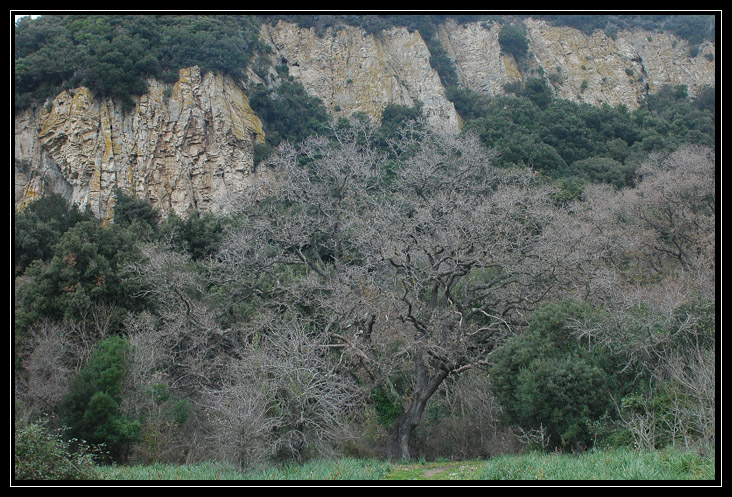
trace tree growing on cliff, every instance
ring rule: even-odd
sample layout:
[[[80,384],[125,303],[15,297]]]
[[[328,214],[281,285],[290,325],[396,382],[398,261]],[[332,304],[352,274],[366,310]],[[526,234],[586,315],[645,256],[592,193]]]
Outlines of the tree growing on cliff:
[[[528,52],[529,46],[525,30],[520,26],[511,24],[507,24],[501,28],[498,39],[501,49],[506,53],[511,55],[517,60],[523,59]]]
[[[277,312],[305,316],[362,381],[398,397],[398,414],[393,418],[388,450],[391,459],[410,458],[410,440],[432,395],[449,375],[456,375],[482,362],[489,351],[517,326],[525,324],[531,309],[564,287],[572,245],[548,190],[532,186],[533,175],[527,170],[501,171],[493,169],[483,147],[472,137],[446,136],[427,131],[428,137],[407,131],[393,148],[402,152],[395,161],[371,146],[356,126],[334,132],[335,140],[311,139],[297,148],[284,146],[270,164],[278,180],[267,184],[268,195],[242,202],[244,225],[224,243],[219,254],[222,281]]]

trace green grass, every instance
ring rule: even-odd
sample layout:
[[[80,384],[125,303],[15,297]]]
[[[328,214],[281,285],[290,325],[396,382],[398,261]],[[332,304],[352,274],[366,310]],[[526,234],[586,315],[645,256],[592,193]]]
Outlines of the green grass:
[[[478,478],[486,480],[713,480],[715,475],[714,456],[703,457],[695,453],[668,450],[646,453],[619,449],[607,451],[590,452],[577,455],[532,453],[519,456],[502,456],[494,458],[487,462]]]
[[[373,460],[345,459],[329,460],[311,462],[301,465],[292,464],[287,466],[254,471],[241,472],[228,465],[220,463],[205,463],[181,466],[166,464],[159,464],[139,466],[117,466],[103,467],[99,469],[100,477],[105,480],[258,480],[272,480],[276,481],[295,480],[385,480],[391,467],[389,463]]]
[[[264,480],[385,480],[391,468],[391,464],[383,461],[355,459],[339,459],[335,461],[318,461],[307,463],[303,465],[291,465],[287,467],[246,474],[247,479]]]
[[[112,466],[99,469],[100,478],[107,480],[227,480],[231,481],[340,480],[391,480],[603,480],[713,480],[715,476],[714,452],[708,456],[701,456],[697,453],[672,450],[644,453],[618,449],[577,455],[533,453],[495,457],[488,460],[419,462],[399,464],[367,459],[347,459],[314,461],[305,464],[243,472],[221,463],[205,463],[183,466],[159,464],[140,466]]]
[[[244,474],[225,464],[210,462],[196,464],[186,465],[162,464],[123,466],[116,465],[110,466],[103,466],[99,468],[99,478],[105,480],[242,480]]]

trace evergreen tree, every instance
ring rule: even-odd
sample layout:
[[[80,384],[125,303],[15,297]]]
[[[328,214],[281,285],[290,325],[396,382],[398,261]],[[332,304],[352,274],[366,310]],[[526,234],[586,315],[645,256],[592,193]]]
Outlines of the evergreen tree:
[[[135,298],[135,282],[129,277],[127,264],[139,257],[139,250],[136,245],[137,239],[133,232],[115,225],[102,226],[97,220],[80,222],[63,234],[54,248],[54,254],[49,262],[35,261],[26,269],[26,274],[33,279],[20,290],[21,307],[16,318],[22,330],[35,320],[44,319],[75,321],[83,320],[87,312],[95,305],[110,305],[117,309],[120,321],[126,310],[139,309],[140,302]]]
[[[132,227],[139,235],[150,237],[157,233],[160,216],[159,211],[155,210],[149,200],[136,198],[127,194],[121,189],[118,188],[115,192],[114,223],[120,227],[127,228]]]
[[[54,247],[64,233],[78,222],[93,220],[93,214],[81,212],[76,205],[72,206],[59,194],[52,193],[45,195],[33,202],[24,210],[15,214],[14,223],[14,265],[18,272],[23,272],[28,265],[35,260],[48,261],[53,255]]]
[[[87,366],[81,370],[70,386],[70,391],[61,408],[62,417],[69,430],[71,436],[95,445],[104,443],[113,461],[122,461],[126,459],[131,443],[139,437],[140,423],[125,416],[120,407],[122,400],[123,383],[130,346],[126,340],[119,336],[113,336],[100,342],[90,357]]]
[[[589,447],[593,442],[593,425],[613,409],[611,393],[616,392],[624,386],[615,372],[611,357],[601,348],[577,339],[572,333],[571,323],[575,320],[581,321],[591,319],[592,312],[588,304],[571,301],[544,305],[536,311],[525,333],[513,337],[493,354],[490,371],[494,393],[504,409],[507,422],[529,430],[545,429],[550,447],[570,449]]]
[[[521,26],[507,24],[502,27],[500,31],[498,40],[502,50],[506,53],[511,55],[517,60],[522,59],[527,55],[529,46],[525,31]]]

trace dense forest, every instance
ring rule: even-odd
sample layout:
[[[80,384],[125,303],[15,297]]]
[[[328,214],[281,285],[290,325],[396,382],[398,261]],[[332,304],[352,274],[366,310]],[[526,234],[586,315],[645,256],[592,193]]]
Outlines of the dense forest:
[[[691,101],[684,86],[664,87],[635,109],[574,103],[556,98],[547,78],[530,78],[502,96],[488,96],[459,86],[450,74],[450,61],[428,35],[440,16],[288,16],[289,20],[323,29],[346,22],[374,32],[394,24],[421,30],[464,126],[460,136],[444,136],[425,126],[420,107],[387,106],[378,124],[359,116],[333,121],[323,105],[281,69],[282,85],[249,89],[252,108],[263,120],[268,141],[256,150],[258,166],[277,172],[278,182],[263,184],[231,214],[162,215],[148,202],[117,190],[113,223],[104,223],[57,195],[46,195],[15,214],[13,244],[15,469],[17,478],[83,478],[88,464],[225,461],[244,467],[338,455],[390,458],[484,457],[532,448],[572,452],[615,447],[714,450],[716,431],[716,111],[715,88],[708,88]],[[15,109],[41,104],[60,89],[82,85],[131,105],[149,76],[172,81],[180,67],[194,66],[243,78],[247,67],[268,63],[266,50],[257,39],[258,23],[277,21],[263,16],[208,16],[60,15],[21,20],[15,27]],[[666,29],[697,43],[715,34],[710,16],[550,16],[552,21],[585,30]],[[506,32],[504,50],[521,50],[520,34]]]

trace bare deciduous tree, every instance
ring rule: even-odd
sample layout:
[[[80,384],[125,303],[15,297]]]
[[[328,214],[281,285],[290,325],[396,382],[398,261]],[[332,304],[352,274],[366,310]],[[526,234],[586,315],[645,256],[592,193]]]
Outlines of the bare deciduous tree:
[[[426,421],[421,424],[415,436],[415,445],[423,456],[432,459],[443,457],[452,457],[460,459],[483,458],[516,449],[519,441],[511,432],[500,425],[501,407],[491,389],[489,376],[482,370],[475,368],[459,375],[448,377],[431,401],[427,409]]]
[[[640,180],[637,187],[616,192],[606,186],[592,185],[585,190],[586,201],[582,205],[589,250],[596,254],[596,259],[614,270],[616,275],[629,279],[629,283],[644,283],[655,277],[664,276],[673,271],[700,272],[714,275],[715,257],[715,163],[714,152],[704,148],[686,146],[670,154],[653,155],[638,170]]]
[[[155,304],[157,320],[152,320],[144,313],[127,324],[132,341],[140,343],[140,354],[147,354],[151,362],[144,367],[164,372],[171,388],[186,395],[194,395],[205,388],[216,388],[227,374],[228,361],[239,354],[240,330],[222,327],[213,310],[203,300],[205,293],[205,282],[198,271],[193,268],[189,257],[155,245],[144,248],[144,262],[136,263],[133,269],[144,283],[143,291]]]
[[[335,141],[311,140],[299,148],[283,147],[272,165],[277,181],[268,183],[269,195],[242,201],[243,226],[224,244],[220,256],[224,277],[253,294],[267,294],[266,304],[278,310],[291,309],[306,313],[332,345],[343,351],[354,372],[376,385],[388,385],[397,374],[409,376],[409,391],[403,391],[403,411],[392,426],[388,453],[392,459],[409,458],[412,432],[420,422],[427,403],[446,378],[479,364],[504,336],[525,322],[538,303],[569,287],[566,277],[576,253],[561,218],[566,214],[554,207],[548,190],[534,185],[531,171],[499,171],[491,168],[489,156],[475,138],[432,134],[415,139],[414,131],[404,135],[408,138],[394,147],[403,154],[396,158],[376,151],[356,133],[347,136],[337,131]]]
[[[74,376],[83,368],[97,343],[108,335],[110,318],[114,313],[110,306],[99,304],[90,307],[82,320],[63,323],[45,320],[34,323],[27,331],[27,340],[20,348],[29,350],[27,354],[20,353],[20,368],[16,377],[16,398],[23,404],[24,416],[32,417],[42,413],[55,412],[68,390],[69,385]]]
[[[20,369],[16,377],[16,398],[22,405],[22,412],[18,412],[20,417],[32,418],[40,414],[54,412],[67,392],[70,381],[79,369],[82,358],[74,345],[72,330],[65,326],[48,321],[35,323],[29,330],[31,341],[29,354],[23,358]]]
[[[300,460],[312,454],[322,454],[340,443],[348,420],[362,403],[363,393],[352,377],[340,370],[342,365],[332,357],[332,351],[323,335],[302,318],[266,314],[257,318],[251,327],[258,330],[247,352],[238,360],[232,362],[228,383],[222,388],[209,393],[214,429],[222,448],[229,452],[242,467],[269,456]]]
[[[327,449],[352,411],[360,390],[349,376],[339,372],[338,355],[334,355],[323,334],[313,333],[312,325],[294,314],[270,313],[264,308],[249,320],[228,328],[222,327],[216,308],[204,301],[212,296],[206,292],[200,266],[193,266],[187,256],[153,245],[146,247],[144,262],[137,263],[134,268],[143,283],[143,291],[154,305],[156,314],[140,313],[130,317],[126,327],[134,353],[128,389],[128,409],[143,414],[148,421],[143,430],[150,458],[171,450],[165,444],[180,443],[170,420],[164,417],[150,392],[169,392],[191,402],[196,415],[196,425],[207,441],[206,454],[224,457],[245,466],[277,454],[283,457],[302,458],[310,451],[321,452]]]
[[[133,352],[127,380],[124,410],[146,420],[143,430],[142,442],[145,446],[144,458],[151,460],[184,461],[207,457],[215,451],[204,436],[209,428],[206,423],[206,413],[209,407],[207,392],[221,388],[226,382],[230,374],[229,365],[242,351],[240,330],[222,327],[214,310],[204,301],[206,294],[205,281],[199,269],[195,267],[189,257],[155,244],[148,244],[143,250],[145,257],[129,268],[140,278],[141,291],[153,305],[154,312],[143,312],[129,315],[125,327]],[[172,404],[161,399],[172,397],[188,411],[186,416],[171,414]],[[184,423],[176,421],[175,417],[187,419]]]

